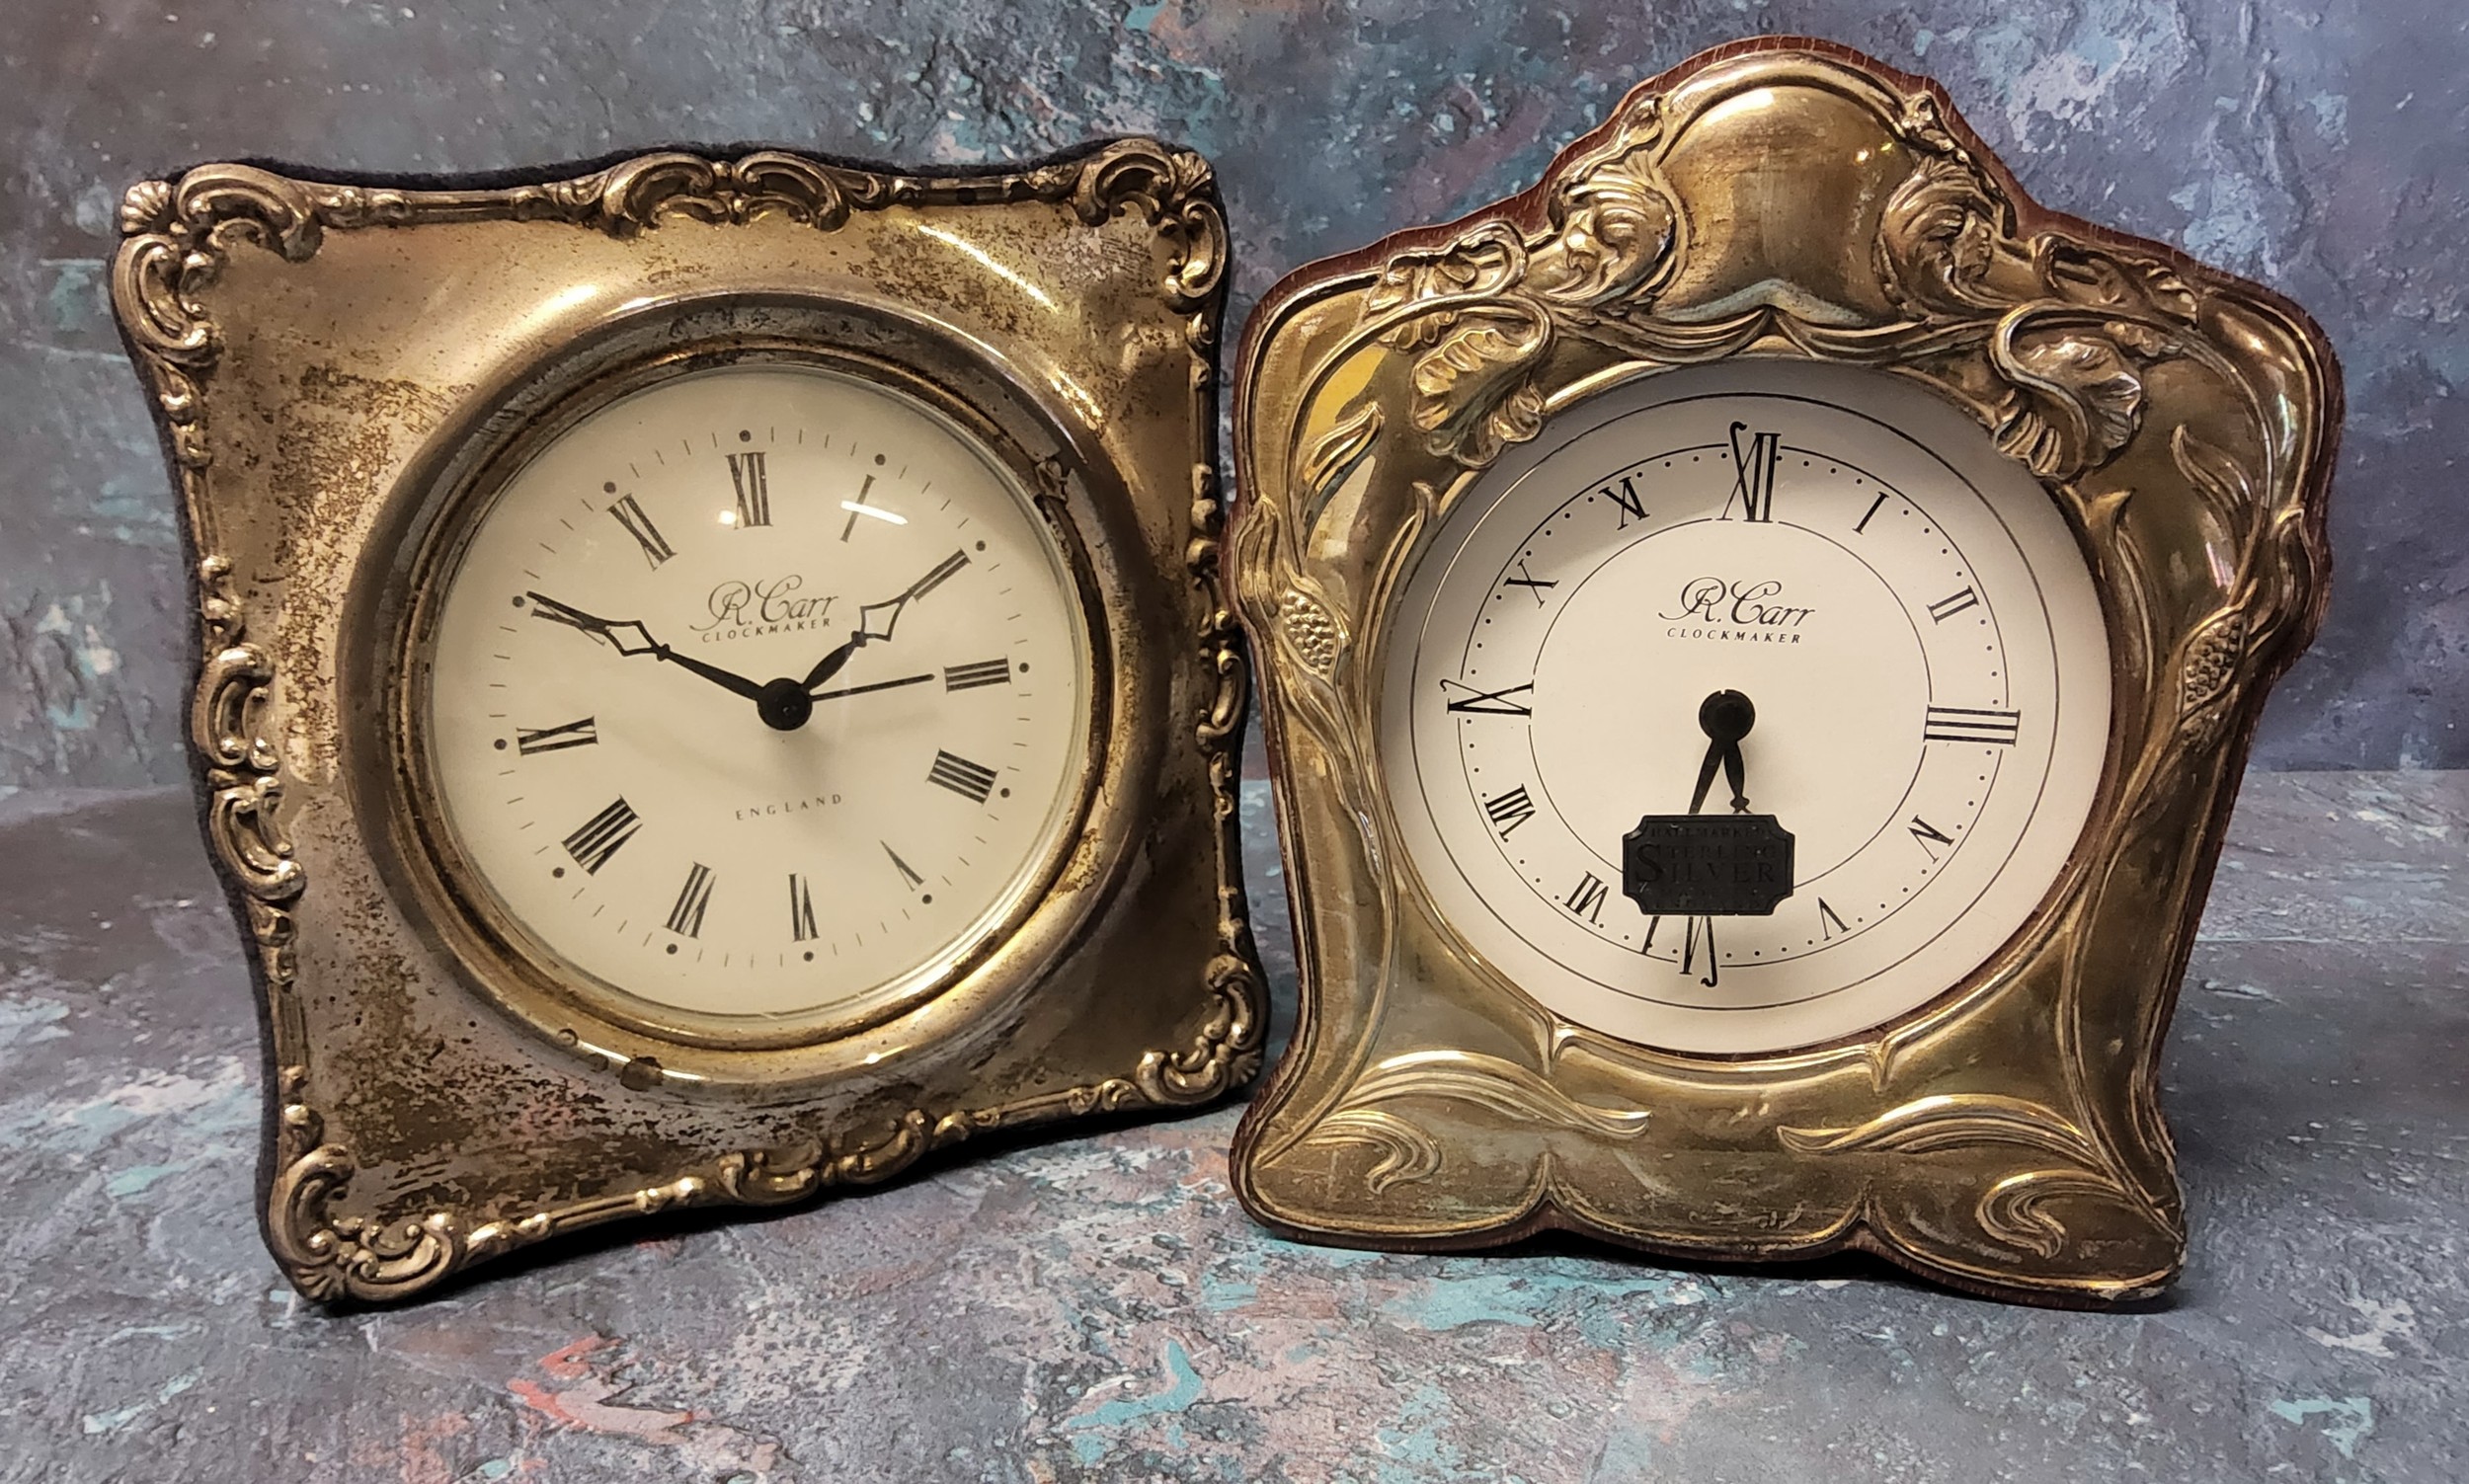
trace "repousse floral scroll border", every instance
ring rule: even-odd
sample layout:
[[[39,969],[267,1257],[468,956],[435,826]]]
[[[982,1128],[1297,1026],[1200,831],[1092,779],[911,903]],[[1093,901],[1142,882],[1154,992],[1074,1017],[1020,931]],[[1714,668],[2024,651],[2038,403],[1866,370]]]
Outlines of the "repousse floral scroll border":
[[[677,151],[638,157],[572,179],[502,190],[415,190],[307,182],[243,164],[208,165],[126,192],[111,283],[124,335],[151,392],[170,447],[194,553],[203,660],[191,710],[191,739],[203,766],[205,839],[244,903],[271,1017],[278,1075],[272,1172],[266,1200],[270,1247],[294,1284],[312,1298],[386,1301],[411,1296],[469,1265],[563,1232],[633,1214],[710,1204],[773,1205],[892,1177],[924,1155],[986,1133],[1096,1113],[1200,1105],[1248,1080],[1260,1064],[1264,1006],[1239,868],[1237,772],[1249,679],[1243,638],[1230,610],[1213,605],[1193,640],[1208,682],[1193,733],[1208,764],[1217,833],[1218,949],[1203,971],[1214,1007],[1189,1046],[1149,1050],[1124,1075],[985,1109],[906,1110],[888,1131],[832,1133],[814,1160],[780,1168],[762,1151],[724,1152],[659,1185],[474,1224],[450,1210],[381,1224],[331,1210],[359,1169],[349,1146],[325,1138],[325,1118],[308,1102],[308,1040],[295,994],[292,909],[308,884],[282,828],[280,753],[257,723],[277,674],[270,655],[250,638],[206,487],[208,392],[223,341],[200,297],[240,244],[300,264],[316,255],[327,232],[464,221],[556,221],[629,238],[675,219],[736,223],[775,214],[830,232],[858,212],[896,206],[1064,202],[1088,226],[1137,210],[1165,248],[1158,296],[1185,321],[1190,414],[1208,454],[1192,466],[1187,576],[1205,594],[1217,592],[1221,519],[1214,473],[1215,328],[1230,247],[1210,166],[1196,153],[1130,138],[1075,159],[1004,175],[919,176],[880,173],[770,150],[723,160]]]
[[[1756,1255],[1864,1245],[1948,1282],[2064,1302],[2148,1292],[2176,1269],[2184,1222],[2158,1107],[2157,1047],[2216,851],[2233,783],[2200,816],[2187,814],[2206,766],[2235,768],[2269,683],[2312,634],[2329,569],[2321,515],[2338,391],[2328,352],[2302,315],[2166,250],[2086,227],[2029,202],[1927,85],[1827,43],[1769,40],[1702,56],[1631,93],[1611,120],[1563,154],[1534,193],[1449,226],[1303,272],[1270,294],[1245,351],[1237,437],[1247,464],[1233,564],[1237,605],[1263,656],[1271,740],[1326,759],[1304,779],[1281,757],[1291,881],[1297,882],[1306,1021],[1297,1048],[1249,1110],[1234,1152],[1237,1193],[1272,1224],[1340,1241],[1458,1246],[1552,1224],[1668,1249]],[[1773,1156],[1810,1167],[1867,1158],[1855,1193],[1812,1237],[1759,1248],[1724,1230],[1682,1224],[1646,1232],[1573,1208],[1550,1173],[1558,1136],[1607,1145],[1638,1139],[1671,1098],[1756,1098],[1757,1073],[1634,1057],[1624,1107],[1579,1100],[1554,1075],[1551,1050],[1532,1067],[1468,1050],[1381,1040],[1385,1005],[1403,991],[1407,921],[1438,920],[1391,864],[1397,852],[1370,750],[1374,715],[1366,637],[1451,498],[1506,447],[1540,433],[1554,393],[1590,375],[1703,364],[1743,353],[1880,367],[1930,383],[1979,419],[2001,449],[2036,473],[2095,552],[2122,653],[2111,773],[2062,896],[1972,983],[2013,985],[2034,964],[2049,971],[2056,1075],[2000,1077],[2033,1050],[1993,1050],[1988,1079],[1887,1102],[1891,1071],[1953,1047],[1956,1024],[1995,998],[1974,993],[1892,1026],[1842,1054],[1866,1058],[1868,1095],[1830,1103],[1839,1118],[1772,1121]],[[1693,268],[1692,204],[1664,169],[1677,140],[1721,105],[1765,88],[1815,91],[1855,105],[1910,165],[1885,199],[1873,241],[1846,244],[1836,284],[1792,284],[1676,305],[1666,297]],[[1555,1132],[1517,1145],[1536,1151],[1526,1205],[1472,1226],[1451,1164],[1509,1127]],[[2191,583],[2129,515],[2139,493],[2234,557]],[[1973,1183],[1964,1242],[1927,1241],[1892,1210],[1922,1186]],[[2141,493],[2111,472],[2156,415],[2166,414],[2174,486]],[[1316,983],[1333,952],[1314,945],[1312,903],[1345,899],[1358,905],[1339,961],[1356,966],[1344,994]],[[1310,360],[1283,362],[1274,426],[1255,436],[1263,340],[1310,335]],[[2085,1257],[2057,1206],[2108,1206],[2116,1258]],[[2154,373],[2175,362],[2195,368],[2235,406],[2173,405]],[[2123,864],[2138,852],[2177,853],[2168,900],[2136,899]],[[1293,1189],[1360,1179],[1360,1189],[1315,1204],[1269,1187],[1278,1161],[1317,1149]],[[2259,333],[2266,320],[2311,355],[2311,364],[2277,364]],[[1472,961],[1437,991],[1490,996]],[[1312,818],[1341,820],[1315,835],[1295,793],[1330,791]],[[1451,954],[1424,951],[1413,960],[1440,981]],[[2145,958],[2138,975],[2119,975],[2124,938]],[[1357,1177],[1329,1160],[1350,1147],[1366,1151]],[[1589,1035],[1553,1021],[1552,1047]],[[1822,237],[1823,213],[1796,218],[1803,234]]]

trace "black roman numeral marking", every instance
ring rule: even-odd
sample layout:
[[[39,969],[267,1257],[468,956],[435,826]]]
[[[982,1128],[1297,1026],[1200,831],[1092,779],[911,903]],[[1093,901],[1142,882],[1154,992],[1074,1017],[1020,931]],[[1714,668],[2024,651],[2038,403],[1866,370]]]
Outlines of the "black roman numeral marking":
[[[516,741],[518,754],[526,755],[597,743],[596,718],[588,716],[579,720],[539,730],[518,728]]]
[[[1539,606],[1545,605],[1544,592],[1557,586],[1556,580],[1538,580],[1533,578],[1526,562],[1522,559],[1517,565],[1518,576],[1505,579],[1505,585],[1523,586],[1531,590]]]
[[[819,936],[809,884],[806,878],[790,872],[788,880],[792,941],[800,942],[811,941]]]
[[[635,810],[620,796],[564,839],[563,844],[569,855],[589,874],[596,874],[638,830],[641,821]]]
[[[771,525],[767,479],[766,454],[760,450],[726,455],[735,490],[739,527]]]
[[[597,634],[600,630],[600,625],[580,612],[552,599],[534,593],[529,595],[530,611],[534,617],[572,627],[587,633]]]
[[[964,552],[956,551],[939,564],[921,579],[911,590],[909,597],[921,597],[969,564],[969,557]]]
[[[710,869],[699,863],[692,863],[684,883],[668,917],[666,927],[673,933],[691,938],[698,937],[713,887],[714,876]]]
[[[1443,678],[1444,694],[1450,686],[1467,692],[1465,697],[1447,700],[1446,707],[1448,712],[1477,715],[1532,716],[1531,706],[1513,698],[1533,690],[1533,681],[1493,691],[1482,691],[1459,681]]]
[[[1007,683],[1010,673],[1009,662],[1001,658],[946,667],[944,674],[947,692]]]
[[[1955,593],[1927,605],[1934,622],[1942,624],[1950,618],[1979,604],[1979,598],[1972,587],[1966,586]]]
[[[1608,886],[1592,873],[1587,871],[1562,903],[1574,914],[1599,925],[1601,908],[1608,896]]]
[[[1934,862],[1940,858],[1935,845],[1951,846],[1953,839],[1915,814],[1906,829]]]
[[[674,550],[646,514],[632,494],[621,497],[606,508],[642,549],[651,568],[655,569],[675,555]]]
[[[1932,706],[1928,708],[1924,740],[2003,745],[2014,745],[2019,739],[2020,712]]]
[[[1772,520],[1774,484],[1780,459],[1780,432],[1754,431],[1746,424],[1735,422],[1729,426],[1728,438],[1735,469],[1735,488],[1724,508],[1722,518],[1729,518],[1734,501],[1742,506],[1744,518],[1757,523]],[[1744,445],[1743,434],[1749,435]]]
[[[1880,493],[1854,528],[1855,535],[1863,533],[1867,525],[1889,497],[1886,493]]]
[[[927,780],[968,798],[973,802],[983,804],[989,796],[996,776],[996,770],[939,749],[927,775]]]
[[[1679,960],[1679,970],[1684,976],[1696,973],[1697,958],[1702,944],[1706,955],[1706,976],[1701,982],[1712,988],[1719,981],[1719,971],[1715,959],[1714,936],[1714,919],[1711,916],[1692,916],[1687,918],[1683,952]],[[1650,918],[1640,953],[1650,953],[1663,918],[1659,915]]]
[[[1839,933],[1848,933],[1848,926],[1821,897],[1816,904],[1821,920],[1821,930],[1822,940],[1829,940]]]
[[[1714,932],[1714,919],[1711,916],[1694,916],[1689,919],[1680,971],[1685,975],[1695,972],[1699,948],[1703,943],[1706,969],[1701,982],[1708,987],[1715,987],[1719,980]]]
[[[1620,512],[1618,529],[1625,529],[1633,520],[1641,522],[1647,518],[1640,496],[1635,489],[1633,476],[1622,476],[1617,489],[1608,482],[1597,492],[1613,504]]]
[[[845,544],[850,538],[861,513],[852,508],[848,512],[840,540]],[[848,503],[852,505],[864,505],[875,476],[870,474],[865,476],[855,501]]]
[[[1536,814],[1536,808],[1530,798],[1526,787],[1521,785],[1494,798],[1484,801],[1483,808],[1503,838]]]
[[[899,856],[888,843],[879,841],[896,869],[913,890],[923,884],[923,878]]]

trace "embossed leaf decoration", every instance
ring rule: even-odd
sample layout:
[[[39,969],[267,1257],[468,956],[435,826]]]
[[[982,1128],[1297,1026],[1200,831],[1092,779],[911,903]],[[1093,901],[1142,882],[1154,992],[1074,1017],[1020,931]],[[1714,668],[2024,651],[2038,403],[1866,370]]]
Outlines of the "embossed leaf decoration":
[[[2173,430],[2171,437],[2172,460],[2201,495],[2214,523],[2223,531],[2235,531],[2241,524],[2239,514],[2257,509],[2253,482],[2240,462],[2223,449],[2197,435],[2183,425]]]
[[[1443,250],[1402,252],[1390,259],[1366,296],[1365,316],[1375,319],[1414,302],[1470,294],[1493,294],[1513,288],[1523,275],[1528,262],[1524,243],[1510,223],[1494,221],[1478,227]],[[1445,309],[1409,318],[1379,337],[1386,344],[1408,352],[1427,350],[1459,323],[1459,312]]]
[[[2119,1188],[2098,1177],[2071,1170],[2042,1170],[2022,1172],[1998,1182],[1976,1203],[1975,1217],[1989,1236],[2046,1259],[2059,1255],[2070,1237],[2065,1226],[2045,1209],[2049,1201],[2070,1196],[2114,1202],[2119,1199]]]
[[[1366,1183],[1376,1195],[1396,1185],[1420,1182],[1441,1171],[1443,1156],[1439,1142],[1419,1125],[1379,1105],[1407,1100],[1468,1103],[1499,1115],[1513,1124],[1558,1129],[1626,1143],[1644,1133],[1651,1116],[1648,1110],[1603,1106],[1577,1101],[1553,1080],[1524,1065],[1495,1056],[1454,1052],[1417,1052],[1384,1060],[1352,1090],[1345,1104],[1319,1123],[1303,1142],[1308,1144],[1370,1147],[1377,1157]]]
[[[1539,291],[1557,301],[1591,308],[1637,289],[1665,265],[1674,240],[1677,212],[1642,149],[1633,150],[1599,172],[1583,176],[1553,202],[1554,234],[1549,259],[1539,263],[1535,276]]]
[[[2176,270],[2164,263],[2140,257],[2122,257],[2109,251],[2045,235],[2035,240],[2034,251],[2040,278],[2052,293],[2072,303],[2149,313],[2182,324],[2191,324],[2196,316],[2195,298]]]
[[[1551,342],[1551,323],[1540,310],[1526,305],[1523,312],[1470,314],[1414,364],[1410,379],[1414,394],[1408,417],[1416,429],[1429,434],[1434,451],[1476,467],[1490,462],[1504,445],[1533,437],[1541,427],[1544,401],[1529,372]]]
[[[1298,471],[1299,504],[1307,527],[1316,519],[1320,507],[1373,450],[1385,424],[1379,404],[1366,402],[1359,410],[1339,420],[1334,428],[1308,450]]]
[[[1365,1178],[1369,1190],[1376,1196],[1398,1184],[1409,1184],[1425,1180],[1438,1171],[1443,1160],[1436,1142],[1418,1127],[1392,1114],[1375,1109],[1356,1108],[1335,1113],[1321,1123],[1310,1138],[1310,1143],[1369,1146],[1378,1158]]]
[[[2098,1161],[2098,1152],[2082,1131],[2052,1108],[2029,1100],[1998,1094],[1930,1095],[1895,1107],[1860,1125],[1847,1128],[1784,1128],[1777,1132],[1783,1145],[1797,1152],[1827,1154],[1870,1152],[1924,1153],[1981,1143],[2017,1144],[2091,1164]]]
[[[2142,378],[2113,343],[2097,335],[2071,332],[2019,342],[2001,335],[1992,361],[2011,386],[2001,408],[1997,435],[2000,448],[2046,478],[2069,479],[2106,462],[2136,433],[2144,404]]]
[[[1988,270],[1995,244],[1997,207],[1985,184],[1970,167],[1951,157],[1930,158],[1895,189],[1881,215],[1875,251],[1880,275],[1902,301],[1922,308],[1959,312],[1985,307],[1993,301],[1979,286]]]

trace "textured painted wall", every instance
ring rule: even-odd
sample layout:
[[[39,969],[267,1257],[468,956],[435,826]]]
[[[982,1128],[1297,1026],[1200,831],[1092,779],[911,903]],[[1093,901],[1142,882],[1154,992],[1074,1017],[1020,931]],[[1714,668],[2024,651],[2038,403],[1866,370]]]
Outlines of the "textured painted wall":
[[[2346,362],[2350,404],[2334,522],[2340,564],[2331,627],[2269,713],[2260,759],[2269,766],[2469,766],[2469,506],[2457,465],[2469,442],[2469,10],[2432,0],[2285,5],[2244,0],[1855,3],[1851,0],[1682,0],[1657,6],[1316,0],[1010,6],[996,0],[9,0],[0,52],[0,789],[175,781],[190,638],[171,497],[142,400],[111,330],[100,275],[119,188],[138,176],[236,155],[361,172],[455,172],[510,168],[664,142],[770,141],[882,160],[969,162],[1037,155],[1093,134],[1153,131],[1202,148],[1221,168],[1240,262],[1235,312],[1291,266],[1471,207],[1524,184],[1633,82],[1717,41],[1766,31],[1822,34],[1945,81],[1969,118],[2043,201],[2177,244],[2288,291],[2328,326]]]

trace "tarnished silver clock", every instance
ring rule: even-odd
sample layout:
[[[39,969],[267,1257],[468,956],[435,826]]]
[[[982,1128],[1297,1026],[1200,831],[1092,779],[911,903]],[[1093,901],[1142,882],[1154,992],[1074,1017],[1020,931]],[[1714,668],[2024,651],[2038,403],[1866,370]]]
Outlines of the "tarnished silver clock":
[[[1247,668],[1217,589],[1212,363],[1228,245],[1207,165],[1186,151],[1130,139],[1017,173],[909,177],[771,152],[722,160],[673,152],[518,188],[407,190],[210,165],[129,192],[114,291],[173,451],[199,582],[204,659],[193,716],[207,830],[255,945],[278,1075],[264,1192],[270,1244],[294,1283],[316,1297],[399,1298],[485,1258],[593,1222],[700,1203],[772,1203],[890,1176],[928,1152],[999,1128],[1211,1099],[1257,1064],[1259,994],[1235,853],[1234,787]]]

